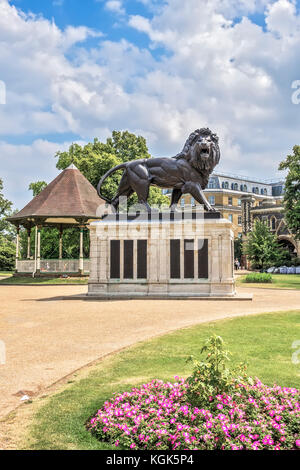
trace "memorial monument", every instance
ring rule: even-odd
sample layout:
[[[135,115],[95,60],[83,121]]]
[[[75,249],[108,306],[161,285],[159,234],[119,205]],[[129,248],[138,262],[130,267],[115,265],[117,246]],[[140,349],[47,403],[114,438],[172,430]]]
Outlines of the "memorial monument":
[[[210,129],[202,128],[192,133],[187,140],[182,151],[173,158],[153,158],[126,162],[108,171],[100,180],[97,188],[99,196],[110,204],[113,210],[112,214],[101,214],[99,220],[90,224],[91,249],[90,256],[90,274],[88,295],[100,298],[132,298],[151,297],[156,298],[233,297],[235,293],[233,262],[234,256],[232,223],[213,209],[207,200],[203,191],[207,186],[210,175],[220,159],[219,139]],[[149,189],[152,184],[162,188],[172,188],[172,195],[169,210],[154,211],[148,203]],[[101,189],[105,180],[117,170],[124,170],[116,196],[111,200],[103,195]],[[175,210],[182,194],[190,193],[199,204],[196,209]],[[122,199],[130,197],[135,191],[138,197],[139,205],[123,213],[119,211]]]

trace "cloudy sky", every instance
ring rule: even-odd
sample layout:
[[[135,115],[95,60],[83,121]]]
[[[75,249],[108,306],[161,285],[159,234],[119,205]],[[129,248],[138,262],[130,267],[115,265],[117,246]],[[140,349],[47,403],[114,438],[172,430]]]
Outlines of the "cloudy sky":
[[[57,173],[54,156],[56,151],[66,149],[71,142],[87,142],[97,137],[104,140],[113,129],[130,131],[145,136],[153,156],[172,156],[180,150],[188,134],[196,128],[208,126],[220,135],[222,160],[218,170],[267,179],[278,178],[277,165],[295,144],[300,144],[300,104],[293,104],[300,101],[300,62],[300,2],[292,0],[40,0],[0,0],[0,176],[4,179],[6,196],[20,209],[31,197],[27,189],[30,182],[43,179],[49,182]]]

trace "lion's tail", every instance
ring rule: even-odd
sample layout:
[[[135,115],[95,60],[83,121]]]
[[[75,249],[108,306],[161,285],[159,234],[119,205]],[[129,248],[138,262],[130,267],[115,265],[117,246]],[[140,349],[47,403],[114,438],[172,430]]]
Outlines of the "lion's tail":
[[[112,174],[117,171],[121,169],[125,169],[126,167],[126,163],[123,163],[109,170],[100,180],[97,186],[97,192],[99,196],[100,197],[110,204],[111,204],[111,200],[110,200],[102,194],[101,193],[101,188],[105,180]]]

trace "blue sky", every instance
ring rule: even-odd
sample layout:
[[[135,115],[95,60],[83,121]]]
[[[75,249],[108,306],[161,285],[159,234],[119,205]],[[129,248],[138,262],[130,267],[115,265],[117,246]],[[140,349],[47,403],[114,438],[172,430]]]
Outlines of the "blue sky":
[[[14,0],[10,2],[27,13],[31,12],[37,15],[42,15],[51,21],[53,19],[59,28],[63,29],[69,25],[78,26],[84,25],[93,29],[99,30],[112,40],[117,41],[124,37],[131,41],[143,46],[150,45],[146,35],[141,34],[129,27],[126,22],[121,20],[120,16],[116,17],[115,11],[107,9],[105,0],[35,0]],[[126,11],[127,15],[136,14],[146,16],[151,18],[151,11],[142,2],[132,0],[125,2]]]
[[[57,173],[54,156],[57,151],[66,149],[74,141],[84,144],[95,137],[106,139],[113,129],[127,130],[145,136],[151,153],[156,156],[172,156],[180,150],[189,133],[198,127],[209,126],[220,136],[222,156],[219,170],[270,179],[279,177],[278,164],[299,140],[300,106],[292,97],[297,91],[291,85],[300,79],[300,28],[299,1],[290,0],[159,0],[0,0],[0,83],[6,87],[5,104],[0,104],[0,161],[6,194],[19,209],[31,198],[27,189],[30,182],[43,179],[49,182]]]

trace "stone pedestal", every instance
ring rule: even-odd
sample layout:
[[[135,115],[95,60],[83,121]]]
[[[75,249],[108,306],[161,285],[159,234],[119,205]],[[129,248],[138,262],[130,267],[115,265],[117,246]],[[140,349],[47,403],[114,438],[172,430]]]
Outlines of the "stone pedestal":
[[[235,296],[235,288],[233,264],[234,258],[233,246],[234,236],[231,221],[221,218],[219,213],[157,213],[150,216],[147,214],[135,216],[119,215],[109,216],[90,224],[91,251],[90,256],[90,273],[88,295],[100,298],[144,298],[231,297]]]

